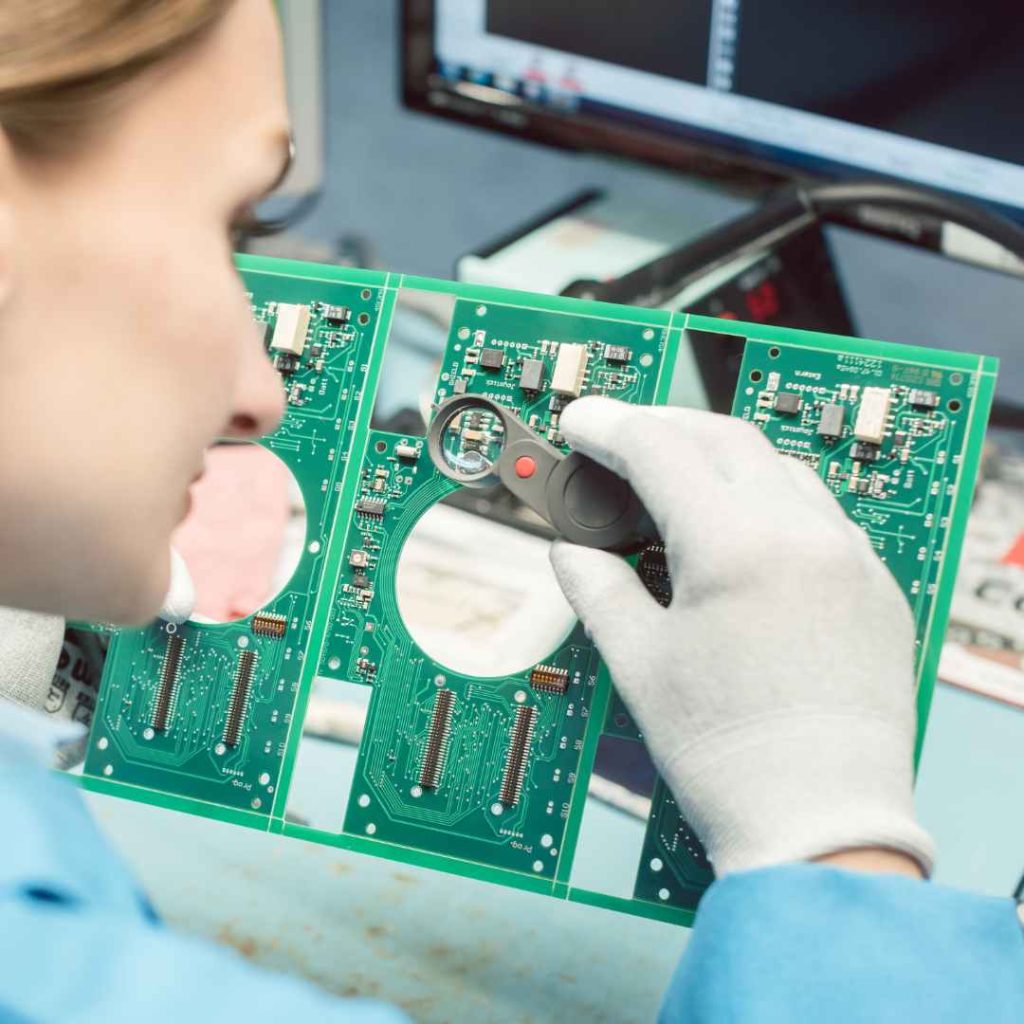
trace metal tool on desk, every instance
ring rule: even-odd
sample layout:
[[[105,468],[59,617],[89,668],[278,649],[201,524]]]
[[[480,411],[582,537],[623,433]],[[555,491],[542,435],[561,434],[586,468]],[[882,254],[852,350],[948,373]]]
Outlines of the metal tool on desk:
[[[629,553],[659,539],[653,523],[631,486],[618,475],[577,452],[565,453],[532,430],[516,413],[488,398],[476,394],[450,397],[440,404],[429,430],[428,449],[433,462],[443,475],[468,487],[487,487],[499,481],[568,540],[577,544]]]

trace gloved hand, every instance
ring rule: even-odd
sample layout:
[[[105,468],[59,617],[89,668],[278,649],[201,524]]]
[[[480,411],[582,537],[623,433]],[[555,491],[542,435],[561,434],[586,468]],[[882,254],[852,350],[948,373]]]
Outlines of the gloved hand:
[[[932,841],[915,820],[912,798],[912,754],[915,730],[913,621],[907,603],[862,530],[845,517],[834,497],[807,466],[779,455],[758,429],[738,419],[694,410],[636,407],[597,396],[574,401],[562,414],[560,428],[572,446],[629,480],[663,535],[674,593],[668,609],[656,603],[626,561],[613,554],[556,541],[550,554],[560,585],[602,652],[617,689],[642,730],[650,752],[684,814],[704,843],[718,875],[850,849],[882,847],[910,854],[928,874],[932,863]]]
[[[0,697],[39,711],[89,724],[95,703],[95,694],[102,668],[103,651],[96,636],[87,632],[65,631],[65,623],[62,617],[0,607]],[[194,587],[185,562],[172,547],[169,591],[159,614],[165,620],[181,624],[190,616],[195,602]]]

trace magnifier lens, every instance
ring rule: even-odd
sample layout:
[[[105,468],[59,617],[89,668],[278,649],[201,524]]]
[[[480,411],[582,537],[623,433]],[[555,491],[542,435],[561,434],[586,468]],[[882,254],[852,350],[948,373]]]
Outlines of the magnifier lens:
[[[505,432],[500,417],[491,410],[482,406],[462,409],[445,424],[441,433],[440,446],[443,457],[448,467],[458,474],[466,476],[476,476],[491,469],[500,455],[505,443]]]

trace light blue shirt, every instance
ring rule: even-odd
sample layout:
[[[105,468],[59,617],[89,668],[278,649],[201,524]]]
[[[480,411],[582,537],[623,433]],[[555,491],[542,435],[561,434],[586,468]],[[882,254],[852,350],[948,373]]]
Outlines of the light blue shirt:
[[[293,978],[260,971],[230,951],[174,933],[163,927],[123,863],[98,831],[74,783],[42,767],[40,756],[51,755],[59,731],[42,717],[4,704],[0,709],[0,1023],[101,1021],[105,1024],[160,1024],[164,1022],[299,1021],[399,1024],[408,1019],[392,1007],[366,1000],[340,1000]]]
[[[978,897],[904,879],[862,875],[803,864],[740,874],[716,883],[702,902],[693,939],[665,998],[662,1020],[694,1022],[847,1022],[1024,1021],[1024,939],[1012,901]],[[41,766],[40,755],[52,750],[52,728],[39,725],[41,719],[5,706],[0,715],[0,1023],[94,1021],[157,1024],[167,1021],[345,1021],[351,1024],[396,1024],[407,1019],[395,1009],[367,1000],[337,1000],[293,978],[261,972],[229,951],[175,934],[162,926],[125,866],[97,830],[74,784]]]
[[[803,863],[742,873],[715,882],[701,903],[692,940],[664,999],[661,1020],[691,1024],[805,1022],[836,1024],[1020,1024],[1024,1021],[1024,933],[1013,900],[978,896],[897,876],[870,875]]]

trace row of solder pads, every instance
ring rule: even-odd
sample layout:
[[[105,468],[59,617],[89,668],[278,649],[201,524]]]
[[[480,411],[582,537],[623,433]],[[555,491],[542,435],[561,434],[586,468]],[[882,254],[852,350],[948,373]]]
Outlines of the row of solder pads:
[[[151,705],[147,732],[150,737],[159,733],[168,733],[173,727],[177,709],[179,684],[183,658],[188,640],[181,632],[168,633],[160,670]],[[256,652],[250,648],[244,648],[239,652],[226,708],[224,725],[220,744],[222,748],[233,748],[238,746],[244,733],[257,657]],[[263,611],[255,613],[249,625],[254,635],[275,640],[283,639],[287,630],[287,618],[277,613]]]

